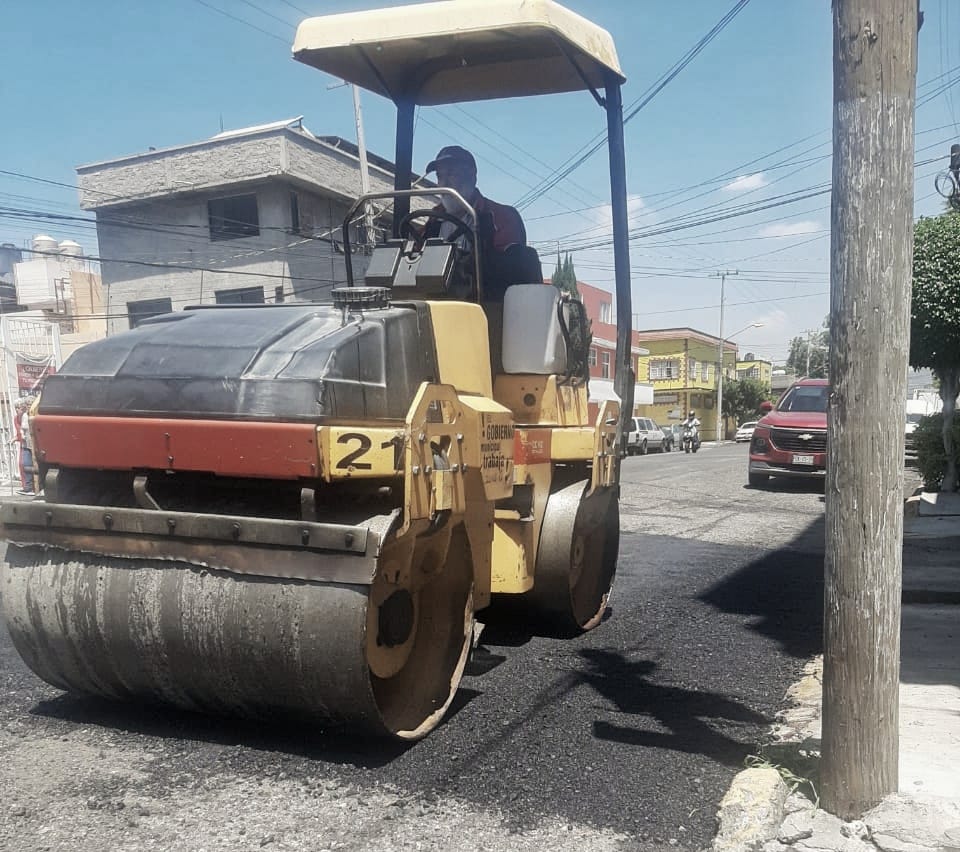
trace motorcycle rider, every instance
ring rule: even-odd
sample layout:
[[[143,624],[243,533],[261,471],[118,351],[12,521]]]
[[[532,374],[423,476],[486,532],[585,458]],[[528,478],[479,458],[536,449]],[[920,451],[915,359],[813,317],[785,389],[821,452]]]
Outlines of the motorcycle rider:
[[[690,410],[686,419],[682,424],[684,431],[690,430],[692,433],[692,445],[695,447],[699,447],[700,443],[699,428],[701,424],[699,419],[697,418],[694,410]]]

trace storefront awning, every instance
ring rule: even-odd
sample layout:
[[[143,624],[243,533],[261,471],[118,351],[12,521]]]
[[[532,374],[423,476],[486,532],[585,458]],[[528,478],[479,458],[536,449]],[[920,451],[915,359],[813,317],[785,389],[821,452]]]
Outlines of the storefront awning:
[[[591,379],[588,386],[589,402],[598,404],[608,400],[619,400],[619,396],[614,392],[613,380]],[[653,385],[637,383],[634,387],[634,405],[653,405]]]

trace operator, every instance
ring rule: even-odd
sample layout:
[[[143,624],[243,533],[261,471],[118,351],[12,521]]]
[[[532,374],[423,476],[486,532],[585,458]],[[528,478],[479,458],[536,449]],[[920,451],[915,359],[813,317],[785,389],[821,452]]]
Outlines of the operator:
[[[526,232],[521,216],[515,208],[495,202],[483,196],[477,187],[477,165],[472,153],[459,146],[453,145],[442,148],[426,168],[427,173],[436,171],[438,185],[455,190],[474,208],[478,217],[479,248],[484,280],[484,301],[501,301],[507,285],[515,283],[543,282],[538,259],[534,269],[531,265],[530,249],[526,249]],[[474,224],[470,215],[452,196],[444,195],[434,210],[452,214],[469,226]],[[452,222],[433,219],[426,224],[423,236],[450,239],[458,229]],[[472,248],[468,237],[460,237],[457,241],[458,246],[467,252]]]
[[[696,434],[697,433],[701,424],[700,420],[697,418],[694,410],[690,410],[687,418],[683,425],[692,428]]]

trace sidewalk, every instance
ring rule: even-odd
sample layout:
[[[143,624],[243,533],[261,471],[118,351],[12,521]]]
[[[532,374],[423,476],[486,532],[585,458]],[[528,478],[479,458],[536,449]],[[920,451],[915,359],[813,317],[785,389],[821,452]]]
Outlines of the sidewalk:
[[[767,852],[838,850],[845,852],[943,852],[960,851],[960,494],[921,494],[906,501],[904,527],[899,743],[899,791],[854,822],[844,822],[814,806],[820,739],[822,658],[807,664],[804,677],[787,692],[788,709],[779,715],[770,746],[763,751],[766,762],[738,773],[718,812],[719,831],[712,848],[717,852],[760,850]]]

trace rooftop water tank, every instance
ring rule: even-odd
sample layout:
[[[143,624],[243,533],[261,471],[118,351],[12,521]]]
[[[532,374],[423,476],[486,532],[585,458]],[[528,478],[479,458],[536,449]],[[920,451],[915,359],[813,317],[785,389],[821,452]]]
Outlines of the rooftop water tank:
[[[3,243],[0,247],[0,276],[12,275],[13,265],[22,261],[22,255],[20,250],[12,243]]]
[[[81,245],[73,240],[67,239],[62,241],[58,245],[58,250],[61,255],[72,257],[83,257],[83,251]]]
[[[56,254],[58,250],[58,244],[56,240],[48,235],[41,234],[33,237],[31,244],[31,249],[35,252],[39,253],[39,257],[49,254]]]

